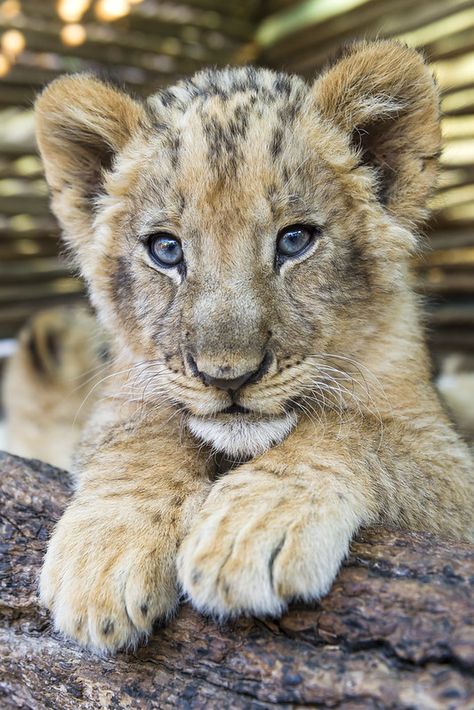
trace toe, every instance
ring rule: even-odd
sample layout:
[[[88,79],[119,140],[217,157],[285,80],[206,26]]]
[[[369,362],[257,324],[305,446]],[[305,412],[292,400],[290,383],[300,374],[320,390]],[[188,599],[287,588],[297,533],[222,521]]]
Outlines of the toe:
[[[178,596],[175,564],[170,565],[155,564],[149,559],[138,566],[134,572],[128,576],[124,593],[124,601],[127,613],[134,625],[139,631],[146,632],[150,631],[156,619],[170,617],[174,612],[178,603]]]

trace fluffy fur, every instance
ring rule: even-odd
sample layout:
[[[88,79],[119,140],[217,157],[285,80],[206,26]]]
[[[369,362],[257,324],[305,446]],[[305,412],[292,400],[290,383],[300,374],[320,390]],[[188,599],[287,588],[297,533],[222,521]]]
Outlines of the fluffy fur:
[[[435,175],[440,145],[438,95],[430,73],[419,54],[394,42],[355,43],[311,85],[294,76],[249,67],[205,71],[141,103],[89,76],[63,77],[48,87],[37,101],[37,134],[56,215],[86,280],[103,324],[112,332],[119,353],[111,377],[87,429],[76,465],[77,490],[50,542],[41,578],[41,599],[52,610],[57,628],[92,648],[114,650],[132,643],[151,630],[154,619],[172,614],[178,601],[179,581],[196,608],[224,617],[243,613],[278,614],[293,598],[316,599],[328,590],[358,528],[375,522],[431,531],[449,537],[472,539],[473,478],[470,456],[445,417],[430,381],[417,301],[411,289],[408,264]],[[317,225],[321,235],[304,255],[280,265],[274,255],[280,229],[298,223]],[[180,237],[186,264],[180,269],[159,269],[148,256],[147,236],[164,230]],[[257,368],[265,355],[265,376],[233,393],[206,384],[199,372],[218,378],[236,378]],[[227,462],[231,470],[221,478],[213,444],[233,459],[235,432],[246,430],[247,447],[239,434],[239,461]],[[274,433],[254,455],[263,423]],[[276,423],[289,415],[297,424],[276,434]],[[224,412],[235,404],[249,411]]]
[[[93,383],[98,381],[105,367],[108,348],[104,335],[97,327],[94,315],[84,306],[76,305],[46,309],[34,315],[19,334],[15,354],[7,361],[3,379],[2,396],[5,412],[5,448],[12,453],[30,458],[37,458],[65,469],[71,466],[72,452],[77,445],[81,431],[90,414],[95,398]]]
[[[267,418],[261,416],[249,421],[249,416],[238,416],[230,415],[222,421],[223,417],[219,417],[215,419],[191,416],[187,420],[187,425],[192,434],[202,441],[212,446],[215,450],[235,459],[253,458],[267,451],[271,446],[281,442],[287,437],[297,422],[297,418],[294,412],[290,412],[279,417],[274,416]]]

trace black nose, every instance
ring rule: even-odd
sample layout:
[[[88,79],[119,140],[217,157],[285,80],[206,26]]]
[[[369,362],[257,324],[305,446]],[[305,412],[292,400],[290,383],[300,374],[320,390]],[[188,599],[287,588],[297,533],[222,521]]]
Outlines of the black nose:
[[[259,366],[256,370],[250,371],[236,378],[222,378],[212,376],[205,372],[199,370],[195,361],[191,356],[188,356],[188,360],[195,375],[199,376],[205,384],[213,386],[223,390],[234,392],[240,389],[246,383],[250,382],[255,383],[259,381],[268,370],[273,356],[268,352],[262,360]]]
[[[200,375],[202,379],[206,384],[211,385],[220,389],[234,392],[241,388],[252,376],[255,373],[251,372],[246,373],[239,377],[227,379],[228,378],[219,378],[213,377],[201,371]]]

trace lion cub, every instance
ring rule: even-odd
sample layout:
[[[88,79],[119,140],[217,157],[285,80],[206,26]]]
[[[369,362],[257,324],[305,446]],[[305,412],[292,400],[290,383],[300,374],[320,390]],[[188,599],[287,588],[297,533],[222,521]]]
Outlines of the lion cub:
[[[416,226],[425,217],[425,201],[433,185],[440,148],[438,96],[431,74],[419,54],[392,41],[353,44],[336,63],[309,85],[297,77],[251,67],[205,71],[141,103],[88,75],[68,76],[53,82],[36,101],[37,135],[56,214],[89,287],[92,300],[117,347],[114,368],[85,432],[76,467],[77,489],[50,542],[41,578],[41,599],[53,612],[57,628],[93,649],[112,650],[132,644],[151,631],[154,619],[168,617],[177,608],[180,585],[198,609],[224,618],[242,613],[279,615],[291,599],[315,600],[328,591],[359,527],[378,523],[428,530],[444,536],[472,539],[473,475],[469,454],[446,420],[431,383],[417,304],[408,275],[409,256],[417,246]],[[227,475],[218,475],[217,459],[226,459]]]
[[[79,440],[81,431],[91,412],[97,390],[96,386],[107,364],[108,346],[102,331],[96,327],[96,320],[89,308],[81,304],[48,308],[36,313],[22,329],[18,336],[16,350],[6,364],[2,390],[6,427],[5,448],[11,453],[30,458],[37,458],[64,469],[70,468],[72,454]]]

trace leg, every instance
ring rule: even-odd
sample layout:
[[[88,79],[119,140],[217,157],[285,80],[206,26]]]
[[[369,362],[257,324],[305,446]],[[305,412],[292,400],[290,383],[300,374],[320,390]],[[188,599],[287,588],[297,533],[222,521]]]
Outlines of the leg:
[[[205,462],[197,453],[191,441],[182,441],[178,447],[179,435],[175,428],[145,417],[141,423],[131,426],[129,419],[109,425],[82,454],[84,461],[76,494],[57,526],[49,545],[40,581],[41,600],[52,610],[57,629],[97,650],[113,650],[136,643],[139,638],[151,631],[155,619],[171,615],[178,604],[175,562],[178,546],[209,489],[210,481]]]
[[[257,459],[242,466],[215,484],[180,549],[178,566],[181,583],[197,608],[219,616],[232,616],[242,613],[279,614],[291,599],[317,599],[328,591],[349,548],[350,541],[360,526],[381,522],[416,529],[426,529],[456,537],[468,537],[472,532],[473,489],[468,480],[468,459],[447,425],[423,437],[400,424],[386,422],[383,447],[379,447],[378,425],[367,422],[345,426],[329,420],[323,433],[308,422],[302,422],[285,442]]]

